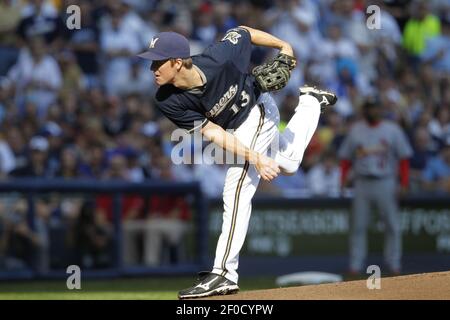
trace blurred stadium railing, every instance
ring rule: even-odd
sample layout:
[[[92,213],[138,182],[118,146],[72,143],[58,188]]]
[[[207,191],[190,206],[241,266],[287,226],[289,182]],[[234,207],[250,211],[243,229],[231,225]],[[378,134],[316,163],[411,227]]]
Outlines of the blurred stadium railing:
[[[66,268],[73,264],[79,265],[82,271],[83,277],[104,277],[129,275],[180,274],[196,272],[205,265],[207,253],[207,223],[206,204],[198,183],[172,183],[162,182],[126,183],[119,181],[110,181],[106,182],[77,180],[67,181],[60,179],[47,180],[25,179],[15,179],[0,183],[1,206],[0,211],[0,250],[0,279],[58,278],[66,276]],[[132,257],[131,263],[127,263],[126,251],[124,247],[126,233],[133,235],[139,232],[145,236],[161,233],[161,228],[169,233],[183,233],[174,243],[165,244],[164,239],[158,240],[162,247],[161,255],[166,254],[165,260],[159,257]],[[149,212],[154,208],[162,208],[161,203],[173,211],[175,207],[170,206],[179,200],[186,204],[187,216],[183,218],[168,216],[149,217],[142,214],[133,221],[124,217],[125,208],[141,203],[140,212]],[[177,250],[180,245],[185,253],[182,258],[173,259],[171,251]],[[141,240],[140,254],[145,256],[145,240]],[[101,208],[106,208],[110,213],[99,213]]]
[[[221,199],[206,199],[198,183],[149,182],[145,183],[127,183],[116,181],[60,180],[17,179],[0,182],[0,280],[50,278],[67,278],[66,270],[69,265],[75,264],[81,267],[83,278],[94,278],[141,275],[161,275],[190,274],[209,266],[221,228],[223,206]],[[253,212],[248,234],[242,253],[243,258],[241,265],[243,273],[279,274],[289,272],[314,270],[345,272],[348,250],[348,236],[351,222],[350,215],[351,198],[292,198],[264,197],[253,200]],[[405,272],[439,271],[448,268],[450,261],[450,198],[428,195],[420,196],[401,198],[400,204],[401,222],[403,234],[403,259]],[[143,236],[127,240],[126,236],[141,232],[158,233],[161,229],[155,229],[158,219],[152,216],[161,203],[172,208],[181,198],[187,205],[188,213],[180,224],[170,227],[170,235],[180,234],[174,245],[160,240],[159,256],[146,257],[146,252],[156,248],[147,246]],[[383,226],[375,213],[369,229],[369,263],[382,264]],[[145,213],[133,219],[126,218],[126,209],[135,206]],[[5,243],[4,235],[10,233],[9,243]],[[134,256],[130,256],[134,246],[138,249]],[[173,214],[164,221],[175,221]]]

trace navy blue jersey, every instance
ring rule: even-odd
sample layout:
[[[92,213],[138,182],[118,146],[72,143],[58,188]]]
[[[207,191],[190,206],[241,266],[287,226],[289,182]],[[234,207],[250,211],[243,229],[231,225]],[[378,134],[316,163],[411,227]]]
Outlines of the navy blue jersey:
[[[225,129],[236,129],[244,122],[260,94],[254,83],[254,77],[248,71],[252,47],[250,33],[242,28],[236,28],[228,31],[222,40],[206,48],[203,53],[192,57],[194,66],[203,78],[204,84],[201,88],[197,88],[190,90],[184,90],[177,88],[170,84],[161,86],[156,94],[156,105],[161,112],[176,125],[191,132],[204,126],[209,120]]]

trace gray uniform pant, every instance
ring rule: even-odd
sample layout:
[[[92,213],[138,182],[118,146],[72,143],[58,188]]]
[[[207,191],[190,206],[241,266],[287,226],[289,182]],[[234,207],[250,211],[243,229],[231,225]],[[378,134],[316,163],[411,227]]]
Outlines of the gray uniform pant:
[[[350,270],[362,271],[363,265],[367,256],[367,231],[370,218],[371,208],[374,207],[378,210],[384,224],[384,261],[387,267],[392,271],[399,271],[401,266],[401,252],[402,248],[401,239],[401,228],[397,206],[396,189],[396,181],[392,178],[384,178],[376,179],[360,177],[356,179],[354,189],[354,195],[352,211],[352,220],[350,240]]]
[[[146,266],[157,266],[161,264],[161,255],[163,247],[163,240],[166,239],[170,245],[178,246],[182,245],[183,238],[188,230],[188,225],[186,221],[178,219],[153,217],[146,220],[137,220],[125,221],[123,224],[124,231],[123,235],[124,241],[124,259],[127,265],[136,265],[139,259],[138,254],[137,238],[135,237],[142,233],[144,240],[143,259]]]

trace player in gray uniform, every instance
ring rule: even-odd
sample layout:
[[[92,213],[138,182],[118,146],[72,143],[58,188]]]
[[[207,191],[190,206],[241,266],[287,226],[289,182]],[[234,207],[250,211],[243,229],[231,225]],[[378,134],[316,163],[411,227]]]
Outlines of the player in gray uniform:
[[[402,189],[406,188],[408,184],[409,158],[412,154],[412,150],[404,133],[398,124],[382,119],[381,109],[375,99],[368,99],[364,104],[363,108],[364,120],[354,124],[339,150],[339,155],[341,159],[342,177],[342,186],[346,185],[349,168],[353,167],[354,181],[354,195],[352,209],[352,219],[350,239],[350,272],[354,274],[361,273],[367,254],[367,230],[370,217],[370,210],[373,205],[377,208],[384,223],[385,232],[384,255],[384,261],[391,274],[398,274],[401,269],[401,228],[398,215],[397,202],[398,187],[397,178],[399,170]]]

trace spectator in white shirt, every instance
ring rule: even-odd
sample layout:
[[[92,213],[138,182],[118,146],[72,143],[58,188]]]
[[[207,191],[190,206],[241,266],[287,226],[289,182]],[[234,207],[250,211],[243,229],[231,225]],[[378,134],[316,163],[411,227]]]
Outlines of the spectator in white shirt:
[[[301,65],[292,71],[290,80],[286,86],[285,90],[275,93],[274,98],[279,104],[283,99],[286,92],[297,92],[299,87],[305,82],[303,73],[304,67],[307,64],[313,59],[317,51],[314,47],[323,42],[317,26],[317,8],[310,0],[284,0],[278,2],[275,8],[268,11],[265,16],[269,29],[270,33],[282,39],[289,39],[294,51],[297,60]]]
[[[445,145],[450,143],[450,108],[446,106],[441,106],[436,113],[436,117],[432,119],[428,125],[428,130],[432,137],[438,141],[441,145]]]
[[[280,1],[275,8],[267,12],[266,17],[267,21],[271,24],[270,29],[271,34],[273,34],[283,39],[290,39],[293,48],[297,59],[301,62],[308,60],[315,55],[315,51],[311,50],[314,44],[315,43],[320,42],[321,38],[317,26],[317,15],[315,6],[308,1],[302,1],[291,0],[287,1]]]
[[[52,45],[56,44],[55,42],[60,36],[65,27],[64,23],[58,13],[58,11],[52,3],[54,1],[36,0],[31,0],[22,9],[21,14],[22,18],[17,29],[18,34],[26,43],[32,37],[39,36],[43,36],[48,45]]]
[[[104,23],[101,33],[101,47],[106,59],[105,71],[103,77],[108,94],[113,95],[120,91],[120,86],[123,81],[120,75],[126,75],[130,73],[131,63],[130,57],[138,53],[142,47],[138,34],[133,30],[128,28],[124,21],[122,10],[118,9],[111,12],[111,25]]]
[[[138,94],[144,96],[150,96],[156,92],[156,86],[154,82],[151,74],[146,67],[142,64],[140,60],[132,59],[131,62],[131,66],[128,73],[123,75],[118,81],[119,82],[117,93],[122,96],[133,94]]]
[[[328,151],[323,154],[323,159],[317,164],[311,168],[307,175],[307,185],[311,191],[311,195],[316,196],[335,197],[339,195],[340,185],[340,171],[339,166],[336,159],[336,155],[331,151]]]
[[[130,0],[121,0],[121,9],[123,13],[123,24],[127,30],[128,29],[136,34],[139,39],[141,47],[147,47],[150,42],[152,38],[158,31],[154,25],[150,22],[145,22],[138,13],[133,9]]]
[[[37,107],[38,117],[42,119],[46,116],[47,108],[57,100],[58,92],[62,85],[62,79],[60,67],[56,61],[51,55],[47,54],[47,49],[43,37],[34,37],[29,39],[29,49],[23,49],[20,54],[17,62],[10,70],[7,77],[11,82],[13,86],[13,92],[15,91],[16,102],[20,107],[28,103],[32,103]]]
[[[6,176],[9,172],[15,169],[15,159],[14,154],[11,149],[7,141],[3,140],[1,136],[0,137],[0,177]]]

